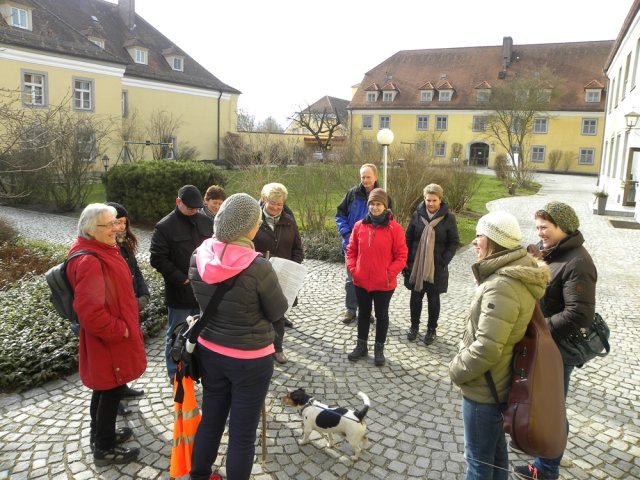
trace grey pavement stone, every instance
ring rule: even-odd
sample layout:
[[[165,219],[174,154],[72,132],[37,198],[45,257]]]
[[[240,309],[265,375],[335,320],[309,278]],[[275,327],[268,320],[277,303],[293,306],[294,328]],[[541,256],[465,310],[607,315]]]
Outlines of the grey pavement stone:
[[[409,478],[458,479],[464,476],[463,433],[459,392],[448,379],[448,366],[462,333],[474,285],[470,267],[476,257],[470,248],[462,248],[451,263],[449,292],[441,297],[442,309],[437,341],[427,348],[420,339],[409,343],[404,336],[409,324],[408,291],[400,284],[392,300],[388,342],[385,349],[388,364],[380,369],[373,365],[372,356],[352,364],[345,357],[355,344],[356,325],[344,326],[340,320],[344,301],[343,266],[310,260],[305,262],[309,271],[298,305],[289,315],[296,328],[287,330],[285,349],[291,363],[276,367],[267,401],[267,463],[261,467],[261,445],[257,445],[252,479],[402,479]],[[612,354],[574,371],[567,405],[571,430],[560,479],[619,479],[640,478],[640,310],[640,230],[613,229],[606,217],[591,214],[595,181],[592,177],[538,175],[543,187],[537,196],[504,198],[488,204],[489,210],[504,209],[518,216],[526,244],[536,240],[533,213],[551,199],[568,202],[577,210],[586,242],[598,269],[597,307],[611,327]],[[20,394],[0,395],[0,480],[33,478],[168,479],[173,417],[172,393],[166,381],[163,357],[164,338],[160,336],[147,342],[148,370],[133,386],[145,389],[146,397],[127,403],[134,413],[118,423],[133,427],[136,436],[128,445],[141,447],[141,458],[132,465],[95,468],[88,443],[90,391],[82,385],[77,374]],[[302,385],[324,403],[359,406],[358,390],[368,393],[373,404],[367,417],[369,445],[355,464],[350,458],[354,451],[342,438],[329,450],[325,439],[316,434],[309,445],[299,446],[302,430],[300,415],[280,403],[281,394]],[[28,237],[70,245],[75,236],[77,219],[0,206],[0,214]],[[138,230],[143,260],[147,257],[150,231]],[[216,466],[223,462],[228,442],[224,436]],[[525,463],[530,457],[510,453],[511,463]]]

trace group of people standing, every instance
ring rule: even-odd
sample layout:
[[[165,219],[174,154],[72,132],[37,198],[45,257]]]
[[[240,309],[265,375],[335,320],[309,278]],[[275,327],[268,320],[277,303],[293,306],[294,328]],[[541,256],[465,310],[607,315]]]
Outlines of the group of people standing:
[[[163,275],[168,316],[166,359],[168,377],[173,379],[177,367],[169,355],[169,333],[189,316],[204,312],[218,288],[224,283],[228,289],[201,334],[195,354],[200,368],[203,392],[202,419],[194,441],[191,479],[209,479],[229,415],[229,443],[226,466],[228,478],[248,479],[252,468],[258,419],[273,374],[274,362],[287,363],[283,343],[288,305],[268,257],[281,257],[299,263],[303,261],[302,243],[295,219],[286,206],[288,191],[281,183],[266,184],[259,201],[243,193],[226,196],[222,187],[211,186],[203,196],[194,185],[184,185],[178,192],[174,210],[156,224],[151,241],[150,264]],[[594,317],[596,269],[585,248],[576,213],[569,205],[552,201],[534,215],[540,243],[525,250],[517,219],[504,211],[492,212],[479,219],[473,244],[478,258],[471,268],[477,284],[463,338],[449,368],[450,378],[461,388],[467,479],[503,479],[508,477],[508,453],[501,418],[511,378],[511,355],[515,344],[522,338],[538,299],[556,341],[591,323]],[[393,218],[391,197],[378,186],[376,165],[366,164],[360,168],[361,183],[348,191],[337,210],[336,221],[346,259],[346,310],[343,320],[347,325],[357,319],[356,347],[347,356],[352,362],[368,356],[369,328],[375,323],[374,364],[382,367],[389,324],[389,306],[400,272],[409,291],[411,323],[405,337],[411,342],[418,337],[424,296],[428,304],[428,320],[423,342],[429,346],[436,338],[440,309],[440,295],[448,290],[448,267],[460,243],[455,218],[445,202],[443,189],[437,184],[428,184],[406,230]],[[69,261],[67,274],[75,295],[74,305],[80,321],[80,377],[92,391],[90,441],[96,465],[127,463],[136,459],[140,450],[121,446],[134,435],[130,428],[115,429],[119,402],[133,391],[126,384],[143,374],[147,364],[138,314],[149,301],[149,292],[135,260],[137,242],[125,208],[117,203],[87,205],[78,222],[78,236],[69,253],[85,250],[92,252]],[[561,459],[538,459],[513,471],[522,478],[557,479]],[[492,374],[501,403],[496,403],[484,376],[487,371]],[[573,366],[564,365],[566,398]]]

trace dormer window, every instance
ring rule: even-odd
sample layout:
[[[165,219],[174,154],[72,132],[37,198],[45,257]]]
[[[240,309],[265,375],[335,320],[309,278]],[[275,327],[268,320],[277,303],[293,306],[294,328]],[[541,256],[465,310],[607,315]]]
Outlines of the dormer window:
[[[383,102],[392,102],[394,99],[394,93],[396,92],[383,92]]]
[[[423,90],[419,93],[421,93],[420,101],[423,102],[431,102],[433,99],[433,95],[434,91],[432,90]]]
[[[442,90],[438,92],[439,96],[438,100],[442,102],[448,102],[451,100],[453,92],[450,90]]]
[[[367,92],[367,102],[372,103],[376,102],[378,97],[378,92]]]
[[[383,102],[392,102],[394,101],[396,96],[399,91],[396,85],[392,82],[388,82],[383,88]]]
[[[374,82],[369,86],[365,89],[366,97],[366,101],[369,103],[373,103],[377,101],[379,96],[380,90],[379,86]]]
[[[585,93],[585,102],[590,103],[599,103],[601,100],[601,93],[602,93],[601,89],[587,89]]]
[[[106,48],[105,47],[105,40],[102,38],[90,36],[87,39],[97,46],[102,49]]]
[[[552,93],[552,90],[547,88],[545,89],[543,89],[541,93],[541,100],[544,102],[550,102]]]
[[[135,63],[147,65],[148,63],[148,51],[145,49],[139,48],[135,48],[134,51],[134,59]]]
[[[179,71],[183,71],[183,58],[179,57],[174,57],[173,59],[172,66],[173,70]]]
[[[6,19],[8,16],[8,22],[11,26],[27,30],[32,30],[31,12],[28,8],[23,8],[20,6],[13,6],[3,5],[1,8],[1,12]]]

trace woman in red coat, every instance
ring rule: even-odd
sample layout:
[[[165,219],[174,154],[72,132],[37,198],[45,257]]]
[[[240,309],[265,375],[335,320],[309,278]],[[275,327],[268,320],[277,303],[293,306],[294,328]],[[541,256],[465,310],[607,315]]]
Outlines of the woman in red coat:
[[[78,237],[71,247],[69,254],[82,250],[90,251],[95,255],[81,255],[71,260],[67,266],[67,276],[74,293],[74,307],[80,324],[79,339],[79,373],[83,384],[93,390],[90,408],[90,445],[93,451],[95,464],[99,466],[128,463],[136,459],[139,453],[139,448],[123,448],[118,445],[132,437],[132,430],[126,427],[116,430],[116,417],[119,402],[126,388],[126,383],[140,377],[146,368],[146,357],[142,333],[139,326],[138,305],[131,279],[131,273],[116,244],[118,225],[115,208],[102,204],[90,204],[83,210],[78,223]]]
[[[406,262],[408,253],[403,228],[393,219],[393,215],[388,208],[388,195],[381,187],[370,191],[367,204],[369,212],[365,218],[355,224],[347,249],[346,258],[346,266],[353,279],[358,305],[358,332],[356,348],[348,356],[349,361],[356,361],[362,357],[366,357],[368,353],[367,341],[369,332],[372,303],[375,308],[376,330],[374,349],[374,362],[377,367],[385,364],[384,349],[389,321],[388,311],[391,298],[397,285],[397,276],[402,270]]]

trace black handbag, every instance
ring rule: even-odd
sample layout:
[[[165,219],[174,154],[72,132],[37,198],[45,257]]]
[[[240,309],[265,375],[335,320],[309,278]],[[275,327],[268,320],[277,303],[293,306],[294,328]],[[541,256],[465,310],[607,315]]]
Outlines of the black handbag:
[[[610,351],[609,339],[610,333],[610,329],[600,314],[596,313],[592,325],[588,328],[582,328],[572,335],[563,338],[558,341],[558,346],[562,355],[565,364],[579,367],[596,357],[605,357]]]

